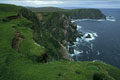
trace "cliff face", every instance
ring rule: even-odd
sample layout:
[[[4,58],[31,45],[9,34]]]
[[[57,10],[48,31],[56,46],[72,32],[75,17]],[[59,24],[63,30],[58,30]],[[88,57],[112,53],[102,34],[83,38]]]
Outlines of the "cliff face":
[[[68,57],[68,53],[66,48],[67,44],[67,42],[71,42],[71,43],[75,41],[77,34],[76,25],[75,25],[71,23],[71,19],[70,16],[66,16],[65,14],[57,12],[47,12],[49,13],[45,12],[40,12],[42,13],[36,13],[38,19],[40,24],[40,32],[42,31],[43,34],[43,31],[48,33],[49,35],[50,33],[57,42],[56,43],[57,45],[58,43],[61,48],[61,50],[57,50],[61,52],[57,52],[57,54],[62,54],[62,56],[59,56],[62,58],[63,55],[65,59],[69,59]],[[43,36],[40,36],[41,39],[42,37],[43,41],[40,41],[37,36],[36,38],[35,36],[36,41],[38,41],[38,43],[42,44],[48,48],[48,45],[47,47],[45,42],[44,44],[45,39],[44,41]],[[57,48],[56,44],[55,46],[54,44],[54,49]],[[54,54],[56,54],[56,53],[55,51]]]
[[[75,41],[77,32],[76,27],[77,26],[71,23],[71,19],[70,17],[63,14],[64,13],[54,12],[48,12],[48,13],[46,12],[36,13],[36,15],[31,14],[32,12],[26,9],[22,9],[20,14],[26,18],[32,21],[33,22],[33,26],[30,28],[34,30],[34,40],[39,44],[45,47],[47,51],[46,54],[50,57],[48,57],[50,61],[64,59],[70,60],[66,47],[66,45],[68,41],[71,42]]]
[[[38,17],[40,23],[40,27],[42,31],[45,31],[50,33],[61,43],[65,46],[66,46],[66,44],[69,40],[71,42],[75,41],[76,36],[77,32],[76,27],[77,29],[76,25],[72,24],[71,21],[71,17],[64,14],[65,13],[53,12],[47,12],[49,13],[45,12],[46,13],[43,12],[41,13],[35,13],[39,16],[36,17]],[[41,16],[40,16],[38,15],[41,15]],[[42,16],[42,20],[41,17]]]
[[[116,68],[106,64],[99,62],[71,62],[66,60],[70,60],[68,56],[67,51],[65,46],[67,41],[72,42],[75,40],[76,34],[76,26],[70,22],[70,18],[69,16],[62,13],[54,12],[56,13],[36,13],[36,14],[25,8],[12,5],[0,5],[0,57],[0,80],[52,80],[77,80],[75,79],[84,80],[119,80],[120,78],[120,70]]]

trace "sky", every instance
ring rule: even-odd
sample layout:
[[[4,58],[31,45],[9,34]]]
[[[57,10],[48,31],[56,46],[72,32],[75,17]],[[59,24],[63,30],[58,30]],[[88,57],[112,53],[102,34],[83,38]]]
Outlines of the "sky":
[[[83,8],[120,8],[120,0],[0,0],[0,3],[8,4],[12,4],[28,7],[59,7],[63,8],[68,7]]]

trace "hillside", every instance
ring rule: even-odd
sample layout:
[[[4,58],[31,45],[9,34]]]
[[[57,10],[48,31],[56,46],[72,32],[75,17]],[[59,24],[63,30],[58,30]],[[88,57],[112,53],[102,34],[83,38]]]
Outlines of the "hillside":
[[[34,12],[54,12],[61,11],[65,10],[65,9],[54,7],[42,7],[38,8],[30,7],[26,7],[29,9]]]
[[[23,7],[16,6],[14,5],[0,4],[0,56],[0,80],[119,80],[120,78],[120,69],[114,67],[110,65],[100,62],[76,62],[70,61],[66,48],[66,42],[68,41],[72,43],[75,39],[77,33],[76,30],[76,25],[71,23],[71,18],[67,15],[63,13],[54,12],[46,13],[43,12],[35,13]]]
[[[39,8],[27,8],[33,11],[34,12],[58,12],[61,13],[59,12],[64,13],[67,15],[71,16],[72,19],[104,19],[107,17],[98,9],[65,9],[53,7],[43,7]]]

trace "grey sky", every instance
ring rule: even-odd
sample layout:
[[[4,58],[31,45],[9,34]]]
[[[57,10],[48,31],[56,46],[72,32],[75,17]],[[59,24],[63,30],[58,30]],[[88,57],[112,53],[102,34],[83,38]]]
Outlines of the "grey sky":
[[[120,8],[120,0],[3,0],[5,1],[1,0],[0,1],[0,3],[12,4],[24,6],[37,7],[46,7],[50,6],[59,7],[73,7],[88,8]]]

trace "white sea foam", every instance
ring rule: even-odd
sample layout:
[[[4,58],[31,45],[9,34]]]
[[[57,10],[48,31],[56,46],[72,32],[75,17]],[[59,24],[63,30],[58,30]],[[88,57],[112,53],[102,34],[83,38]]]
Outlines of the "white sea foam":
[[[94,20],[97,21],[107,21],[104,19],[97,19],[99,20]]]
[[[74,19],[76,20],[72,20],[72,22],[81,21],[106,21],[106,19]]]
[[[80,38],[78,36],[76,39],[76,42],[79,42],[80,40]]]
[[[82,21],[101,21],[99,22],[106,21],[110,21],[115,22],[116,21],[115,17],[111,16],[107,16],[106,19],[75,19],[70,22]]]
[[[74,54],[69,54],[71,57],[81,55],[79,54],[83,53],[82,49],[81,51],[79,51],[75,49],[74,50]]]
[[[117,20],[113,19],[107,19],[107,21],[110,21],[115,22]]]
[[[76,22],[74,21],[76,20],[71,20],[72,23]]]
[[[93,32],[95,33],[92,33],[94,37],[98,37],[97,33]]]
[[[79,51],[75,49],[74,48],[74,53],[75,55],[79,55],[79,54],[83,53],[83,51]]]
[[[91,62],[95,62],[99,61],[105,64],[106,64],[106,63],[100,60],[94,60]]]
[[[70,58],[71,57],[75,56],[75,54],[69,54]]]
[[[92,62],[101,61],[99,60],[93,60]]]
[[[83,26],[77,25],[77,30],[80,30],[82,27]]]
[[[67,49],[69,52],[70,47],[68,44]]]
[[[83,35],[84,36],[80,38],[78,37],[76,38],[76,42],[73,43],[76,45],[80,43],[80,42],[84,41],[88,42],[96,39],[96,37],[98,37],[97,33],[93,32],[87,32]],[[86,38],[89,34],[90,36],[90,38]]]
[[[82,40],[83,40],[87,42],[94,40],[95,40],[96,37],[98,37],[97,33],[92,33],[88,32],[84,34],[82,38]],[[86,38],[89,34],[90,36],[90,38]]]
[[[115,17],[111,16],[107,16],[106,19],[107,21],[111,21],[115,22],[116,21]]]

